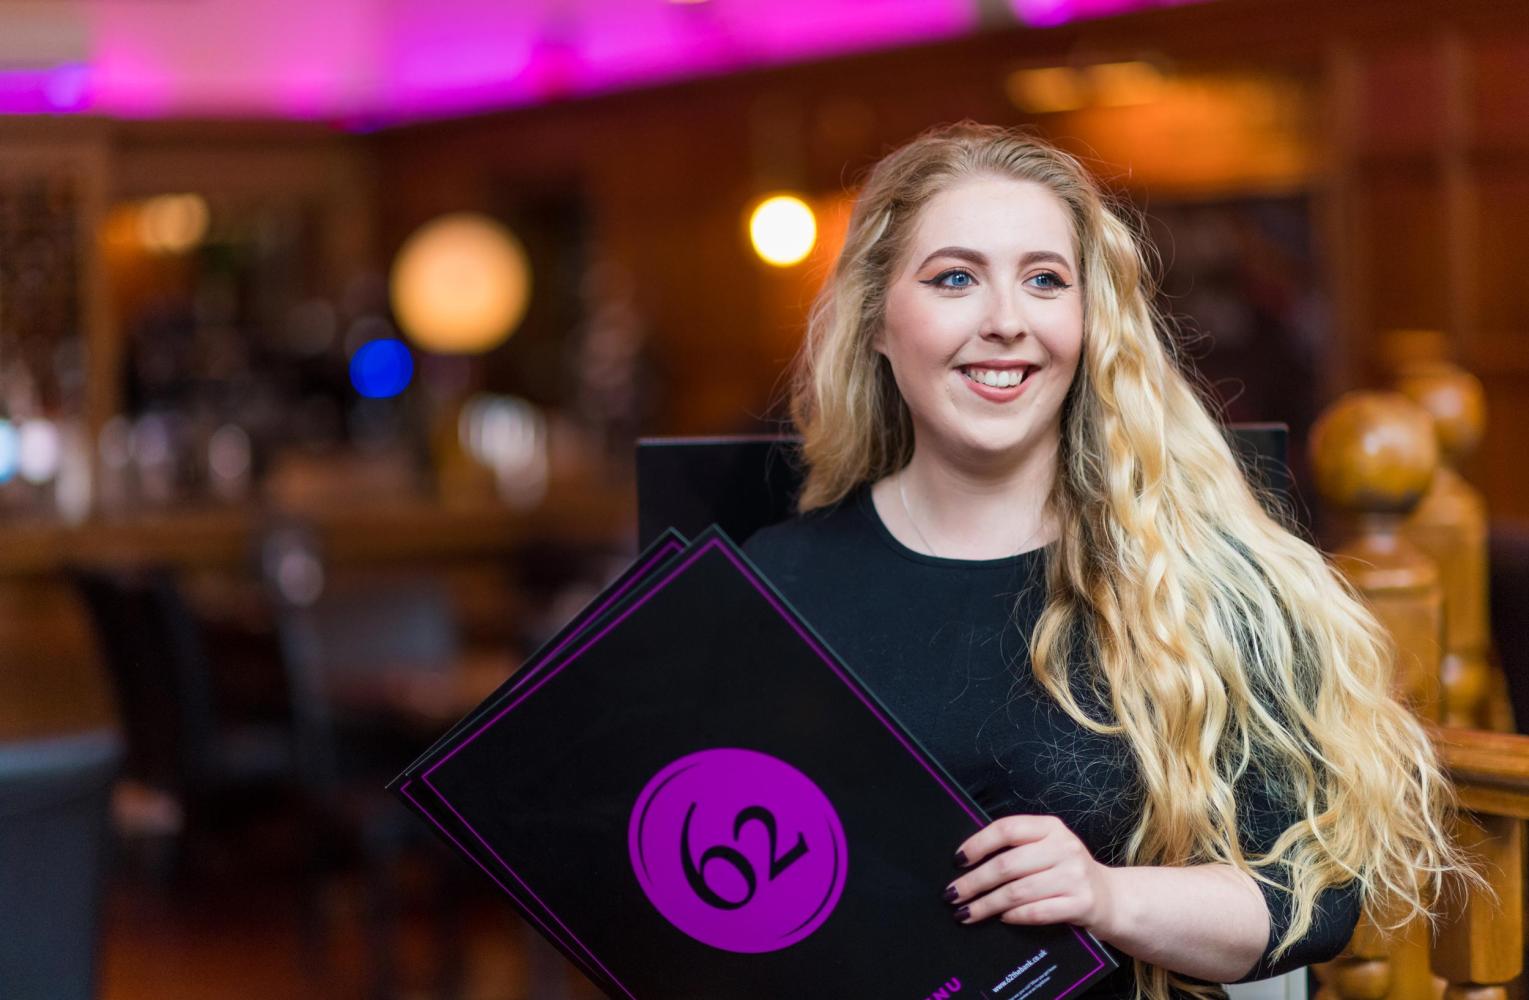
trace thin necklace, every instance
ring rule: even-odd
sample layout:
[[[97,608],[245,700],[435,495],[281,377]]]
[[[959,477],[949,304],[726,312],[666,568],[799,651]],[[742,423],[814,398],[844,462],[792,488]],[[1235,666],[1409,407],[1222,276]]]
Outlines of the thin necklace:
[[[924,534],[912,514],[906,496],[903,485],[901,471],[896,477],[900,500],[910,523],[930,554],[939,557],[937,553]]]
[[[902,469],[895,475],[900,501],[907,517],[922,543],[931,555],[941,558],[922,531],[909,506],[903,484],[902,477]],[[1042,526],[1037,524],[1037,527],[1023,539],[1016,550],[1016,554],[1022,551],[1024,546],[1033,539]]]

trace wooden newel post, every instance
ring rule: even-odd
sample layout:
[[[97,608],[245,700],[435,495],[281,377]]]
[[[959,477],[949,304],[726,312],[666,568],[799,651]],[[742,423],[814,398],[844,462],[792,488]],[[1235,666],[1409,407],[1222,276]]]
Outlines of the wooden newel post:
[[[1434,562],[1403,534],[1404,522],[1428,490],[1439,462],[1433,425],[1427,413],[1400,394],[1363,391],[1346,394],[1326,410],[1311,431],[1311,459],[1318,492],[1328,507],[1347,516],[1353,527],[1349,537],[1333,554],[1334,561],[1362,594],[1395,641],[1398,660],[1395,681],[1398,691],[1422,718],[1436,721],[1441,718],[1439,665],[1443,617],[1440,578]]]
[[[1394,640],[1397,656],[1395,688],[1422,718],[1437,720],[1441,713],[1439,666],[1442,631],[1442,595],[1436,565],[1403,534],[1403,523],[1428,489],[1438,463],[1438,451],[1430,416],[1407,398],[1396,393],[1356,392],[1343,396],[1323,413],[1311,433],[1311,461],[1319,494],[1329,508],[1344,515],[1351,525],[1349,537],[1333,554],[1334,561],[1364,597]],[[1345,954],[1324,969],[1325,991],[1345,1000],[1432,1000],[1435,991],[1429,968],[1427,925],[1416,921],[1400,935],[1389,939],[1379,931],[1374,915],[1365,914]]]
[[[1459,474],[1460,465],[1477,447],[1485,426],[1485,393],[1477,378],[1449,362],[1436,361],[1404,367],[1397,380],[1398,389],[1428,412],[1434,423],[1441,461],[1433,482],[1406,524],[1405,535],[1428,554],[1439,568],[1444,597],[1444,651],[1441,666],[1444,723],[1455,726],[1512,729],[1510,718],[1493,718],[1489,705],[1507,705],[1506,699],[1489,700],[1493,677],[1489,664],[1487,541],[1487,512],[1481,494]]]
[[[1457,837],[1462,847],[1482,863],[1482,872],[1490,883],[1492,894],[1472,886],[1460,906],[1450,908],[1433,947],[1433,969],[1448,982],[1443,1000],[1508,1000],[1507,984],[1520,975],[1523,964],[1523,820],[1518,817],[1462,813],[1457,823]]]

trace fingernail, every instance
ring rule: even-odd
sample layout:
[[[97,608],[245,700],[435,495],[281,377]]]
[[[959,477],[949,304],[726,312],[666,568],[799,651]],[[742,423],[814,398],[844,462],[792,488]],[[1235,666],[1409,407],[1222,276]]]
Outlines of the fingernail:
[[[959,894],[956,888],[952,885],[947,887],[943,895],[943,901],[948,903],[953,902],[956,900]]]
[[[969,863],[964,851],[959,850],[955,853],[954,860],[956,865],[963,867],[967,866]]]
[[[971,916],[970,906],[962,906],[953,913],[955,921],[964,923]]]

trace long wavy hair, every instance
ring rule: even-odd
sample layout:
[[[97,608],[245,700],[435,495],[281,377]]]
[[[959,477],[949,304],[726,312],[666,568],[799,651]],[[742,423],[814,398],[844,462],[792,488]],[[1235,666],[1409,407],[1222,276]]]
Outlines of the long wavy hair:
[[[1140,865],[1230,864],[1273,887],[1278,866],[1288,865],[1292,917],[1276,956],[1307,934],[1321,890],[1357,880],[1370,917],[1389,927],[1431,913],[1453,873],[1469,870],[1450,837],[1456,797],[1424,728],[1392,695],[1393,645],[1358,595],[1316,548],[1271,518],[1176,355],[1170,326],[1156,310],[1146,245],[1077,159],[1026,132],[964,122],[931,129],[881,160],[870,172],[854,205],[843,250],[810,313],[807,334],[792,371],[791,417],[803,439],[806,480],[797,505],[804,511],[835,503],[857,486],[897,472],[913,455],[913,423],[886,361],[873,347],[891,280],[904,260],[919,211],[935,194],[968,178],[993,176],[1041,183],[1062,201],[1072,222],[1084,298],[1083,353],[1064,407],[1056,478],[1049,501],[1062,529],[1048,568],[1046,604],[1030,638],[1033,676],[1081,727],[1123,739],[1139,769],[1144,805],[1126,844],[1127,864]],[[1245,777],[1265,781],[1300,817],[1265,854],[1246,854],[1239,844],[1237,783]],[[1207,998],[1217,991],[1137,960],[1137,996],[1166,1000],[1173,989]],[[1095,693],[1110,713],[1085,710],[1074,692]]]

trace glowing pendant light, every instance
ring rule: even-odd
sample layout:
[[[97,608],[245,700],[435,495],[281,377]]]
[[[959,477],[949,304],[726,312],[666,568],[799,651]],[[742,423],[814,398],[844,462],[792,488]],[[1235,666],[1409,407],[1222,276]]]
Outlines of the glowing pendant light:
[[[503,225],[483,214],[463,212],[442,216],[417,229],[402,246],[392,266],[390,286],[391,305],[399,327],[420,347],[437,353],[470,354],[491,350],[512,334],[523,318],[530,298],[531,278],[528,259],[522,243]]]

